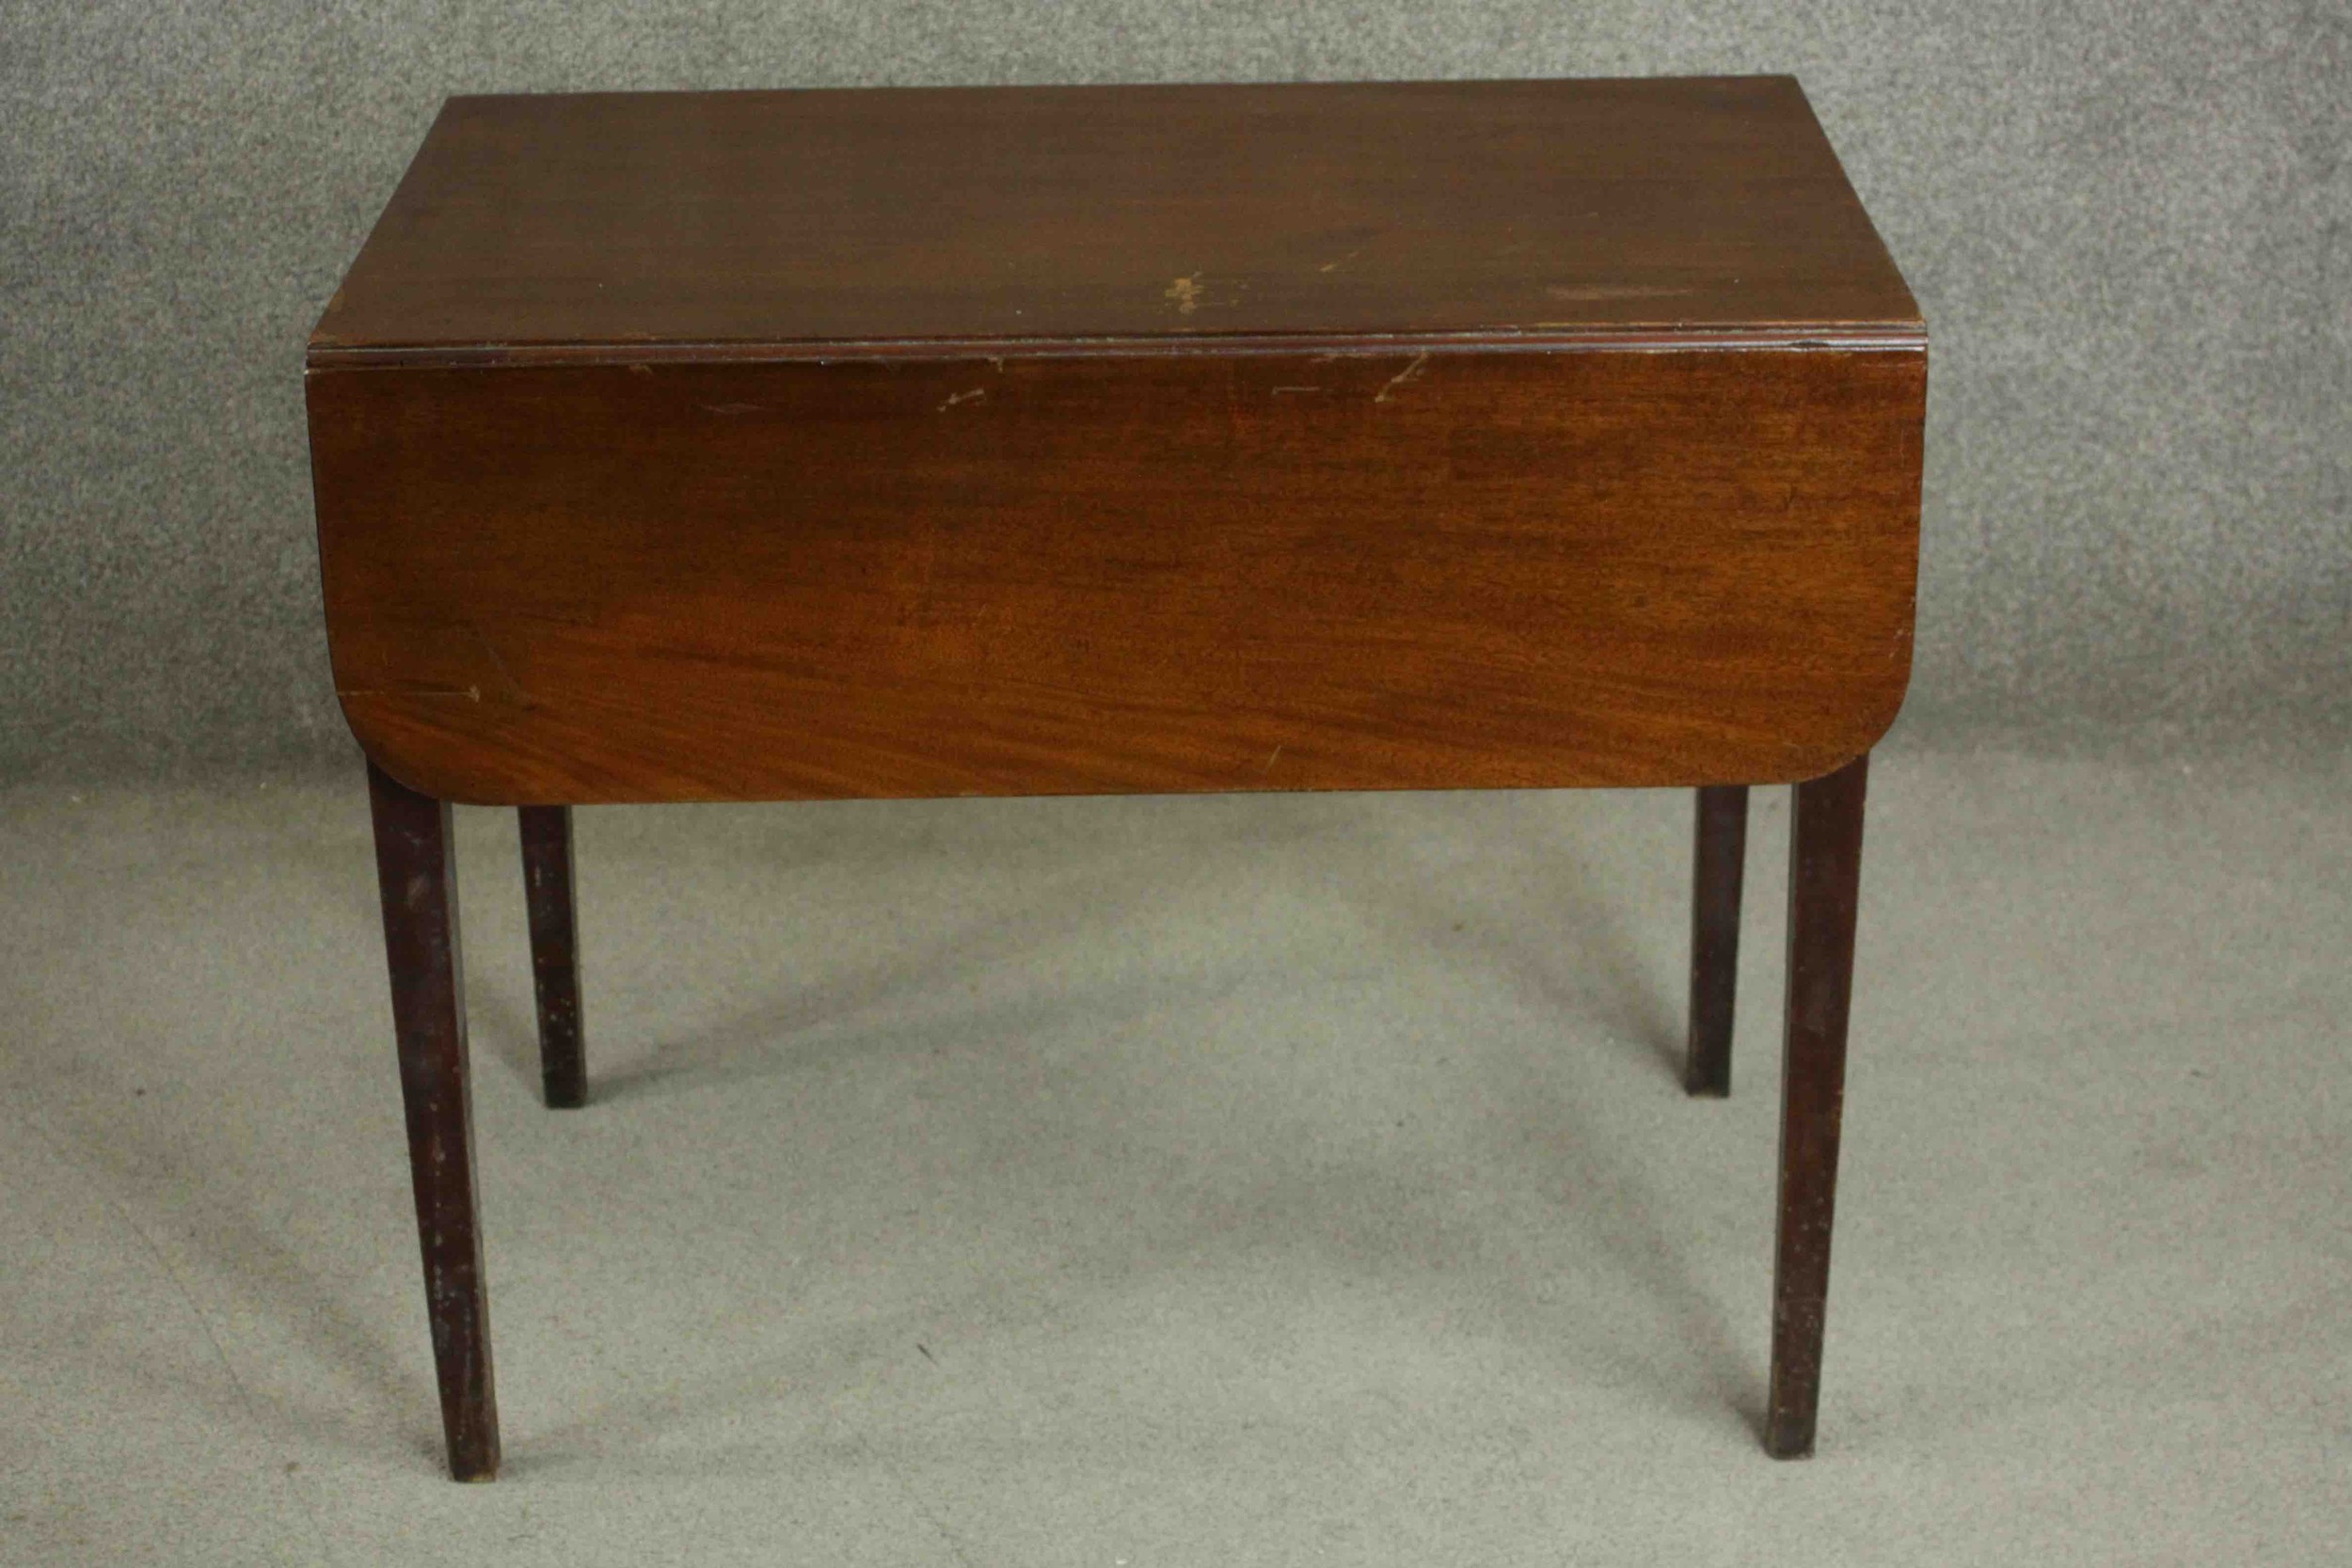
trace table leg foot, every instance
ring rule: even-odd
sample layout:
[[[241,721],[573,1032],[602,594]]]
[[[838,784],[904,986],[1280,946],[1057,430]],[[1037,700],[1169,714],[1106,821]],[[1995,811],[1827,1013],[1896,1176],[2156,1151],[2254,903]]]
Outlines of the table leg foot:
[[[427,1302],[451,1472],[459,1481],[485,1481],[496,1476],[500,1452],[476,1192],[456,887],[449,804],[408,789],[370,764],[369,778],[385,933]]]
[[[1748,805],[1747,785],[1701,787],[1696,792],[1689,1026],[1684,1086],[1692,1094],[1722,1098],[1729,1094],[1741,893]]]
[[[521,807],[518,812],[546,1105],[551,1108],[577,1108],[585,1104],[587,1089],[577,938],[577,919],[570,811],[569,807]]]
[[[1793,811],[1784,1080],[1772,1361],[1764,1435],[1765,1448],[1774,1458],[1801,1458],[1812,1452],[1818,1409],[1857,910],[1867,755],[1825,777],[1797,785]]]

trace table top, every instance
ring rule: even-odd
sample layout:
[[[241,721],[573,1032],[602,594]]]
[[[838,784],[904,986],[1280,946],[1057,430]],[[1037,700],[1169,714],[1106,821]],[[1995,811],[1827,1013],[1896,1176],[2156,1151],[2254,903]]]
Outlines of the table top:
[[[685,356],[1064,351],[1075,344],[1152,351],[1261,340],[1394,344],[1665,335],[1922,340],[1919,312],[1791,77],[1647,80],[879,89],[451,98],[310,341],[312,364]]]

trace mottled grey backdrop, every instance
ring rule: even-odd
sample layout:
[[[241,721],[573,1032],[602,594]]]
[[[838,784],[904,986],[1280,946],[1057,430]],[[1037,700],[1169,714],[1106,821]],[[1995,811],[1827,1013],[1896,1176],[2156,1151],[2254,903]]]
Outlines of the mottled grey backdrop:
[[[2171,725],[2342,722],[2352,688],[2352,12],[2345,0],[1766,4],[1202,3],[1199,0],[937,0],[922,4],[272,0],[0,0],[0,778],[208,765],[342,750],[320,633],[299,383],[301,341],[445,92],[489,89],[1786,71],[1800,75],[1929,315],[1934,339],[1921,636],[1908,723],[1914,730],[2046,721],[2093,736],[2142,719]]]

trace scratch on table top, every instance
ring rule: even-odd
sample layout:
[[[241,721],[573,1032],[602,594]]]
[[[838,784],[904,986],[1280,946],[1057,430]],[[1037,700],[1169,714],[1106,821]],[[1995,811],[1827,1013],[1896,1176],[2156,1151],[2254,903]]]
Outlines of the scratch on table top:
[[[1375,395],[1374,401],[1378,404],[1390,401],[1393,393],[1406,384],[1415,379],[1422,372],[1430,356],[1426,351],[1417,355],[1406,368],[1389,379]]]
[[[501,692],[501,700],[529,705],[531,699],[480,623],[467,623],[467,629],[486,657],[495,673],[506,689]],[[471,689],[476,702],[481,700],[478,687]]]
[[[984,388],[977,388],[961,392],[952,393],[938,404],[938,410],[943,412],[958,404],[970,401],[984,399],[987,391]]]
[[[1546,293],[1550,298],[1565,301],[1597,301],[1676,296],[1696,293],[1692,287],[1629,284],[1580,286],[1557,285],[1548,287]]]

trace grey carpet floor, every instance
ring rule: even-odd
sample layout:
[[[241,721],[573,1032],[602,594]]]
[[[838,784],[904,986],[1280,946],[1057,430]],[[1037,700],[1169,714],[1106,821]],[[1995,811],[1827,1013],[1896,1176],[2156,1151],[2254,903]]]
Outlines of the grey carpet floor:
[[[1898,746],[1874,777],[1820,1454],[1807,1465],[1766,1461],[1755,1437],[1767,1345],[1786,791],[1757,792],[1734,1099],[1693,1103],[1677,1089],[1691,803],[1678,792],[668,807],[579,814],[592,1106],[540,1109],[512,814],[460,812],[461,875],[505,1476],[488,1488],[442,1481],[359,777],[0,796],[0,1562],[963,1563],[2305,1563],[2352,1560],[2352,768],[2339,752],[2159,761]]]

